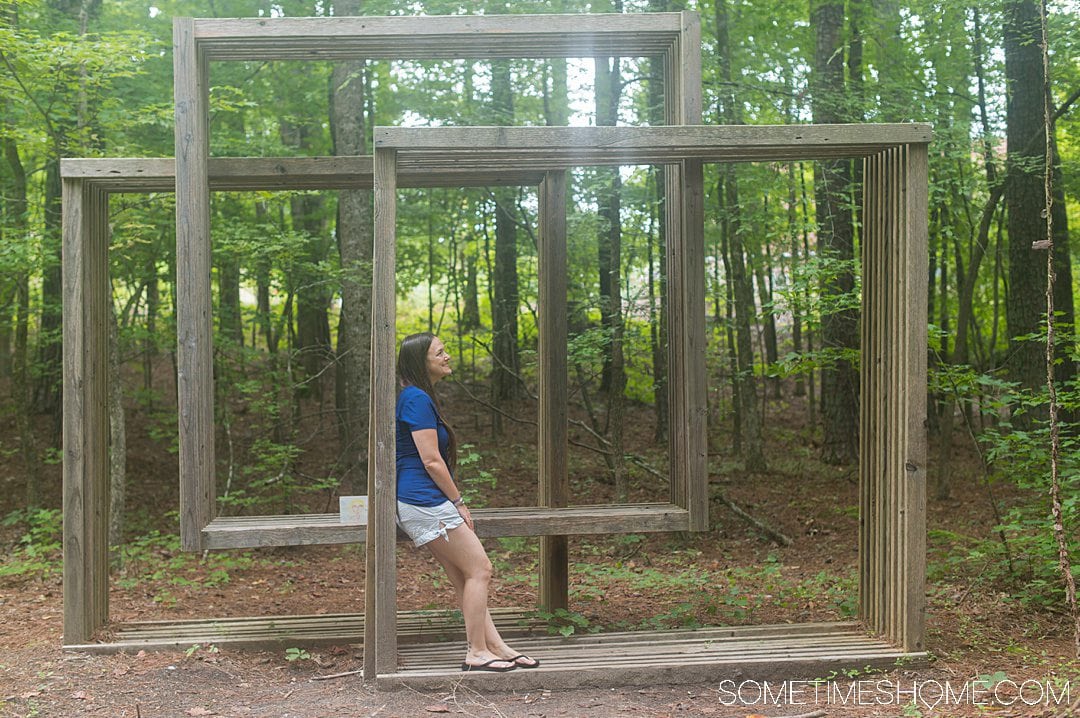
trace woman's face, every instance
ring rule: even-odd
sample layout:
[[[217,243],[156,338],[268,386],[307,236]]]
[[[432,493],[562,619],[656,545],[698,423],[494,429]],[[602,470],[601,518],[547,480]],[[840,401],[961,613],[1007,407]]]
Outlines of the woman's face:
[[[437,338],[433,338],[427,353],[427,368],[431,381],[433,385],[452,373],[450,365],[450,356],[447,352],[443,342]]]

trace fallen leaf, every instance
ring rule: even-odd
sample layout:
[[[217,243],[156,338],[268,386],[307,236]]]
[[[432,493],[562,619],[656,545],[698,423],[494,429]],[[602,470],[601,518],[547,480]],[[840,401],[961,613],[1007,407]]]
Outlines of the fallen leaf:
[[[76,691],[72,696],[74,699],[83,700],[87,699],[87,694],[83,691]]]
[[[426,707],[425,710],[429,712],[436,713],[449,713],[450,711],[449,707],[445,704],[434,704]]]

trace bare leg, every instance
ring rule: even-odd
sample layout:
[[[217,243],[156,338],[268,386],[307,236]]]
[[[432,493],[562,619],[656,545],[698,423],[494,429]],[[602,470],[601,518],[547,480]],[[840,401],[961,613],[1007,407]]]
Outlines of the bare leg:
[[[487,608],[488,588],[490,582],[492,567],[480,541],[472,530],[463,525],[447,532],[447,540],[437,538],[425,545],[445,569],[457,592],[465,624],[468,647],[466,663],[475,665],[495,659],[516,655],[508,649],[495,628]],[[510,664],[497,663],[496,667]]]

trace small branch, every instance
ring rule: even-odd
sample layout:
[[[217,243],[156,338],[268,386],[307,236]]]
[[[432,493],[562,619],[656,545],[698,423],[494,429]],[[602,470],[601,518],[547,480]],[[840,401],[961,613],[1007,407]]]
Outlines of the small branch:
[[[321,675],[313,676],[312,679],[316,681],[329,680],[360,674],[362,673],[362,669],[349,671],[326,675]]]
[[[764,534],[775,543],[785,546],[789,546],[793,544],[793,540],[781,532],[769,526],[760,520],[752,516],[732,501],[721,491],[717,495],[720,501],[734,513],[756,529]]]

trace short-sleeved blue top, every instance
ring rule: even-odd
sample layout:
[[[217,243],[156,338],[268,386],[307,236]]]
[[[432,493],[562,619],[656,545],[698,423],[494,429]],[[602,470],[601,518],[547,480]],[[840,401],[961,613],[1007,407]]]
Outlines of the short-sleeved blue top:
[[[440,454],[449,467],[448,455],[449,433],[445,425],[439,418],[432,398],[422,389],[411,385],[403,388],[399,394],[396,407],[396,449],[397,499],[404,503],[421,506],[435,506],[449,499],[429,476],[412,436],[412,432],[427,429],[436,429]]]

